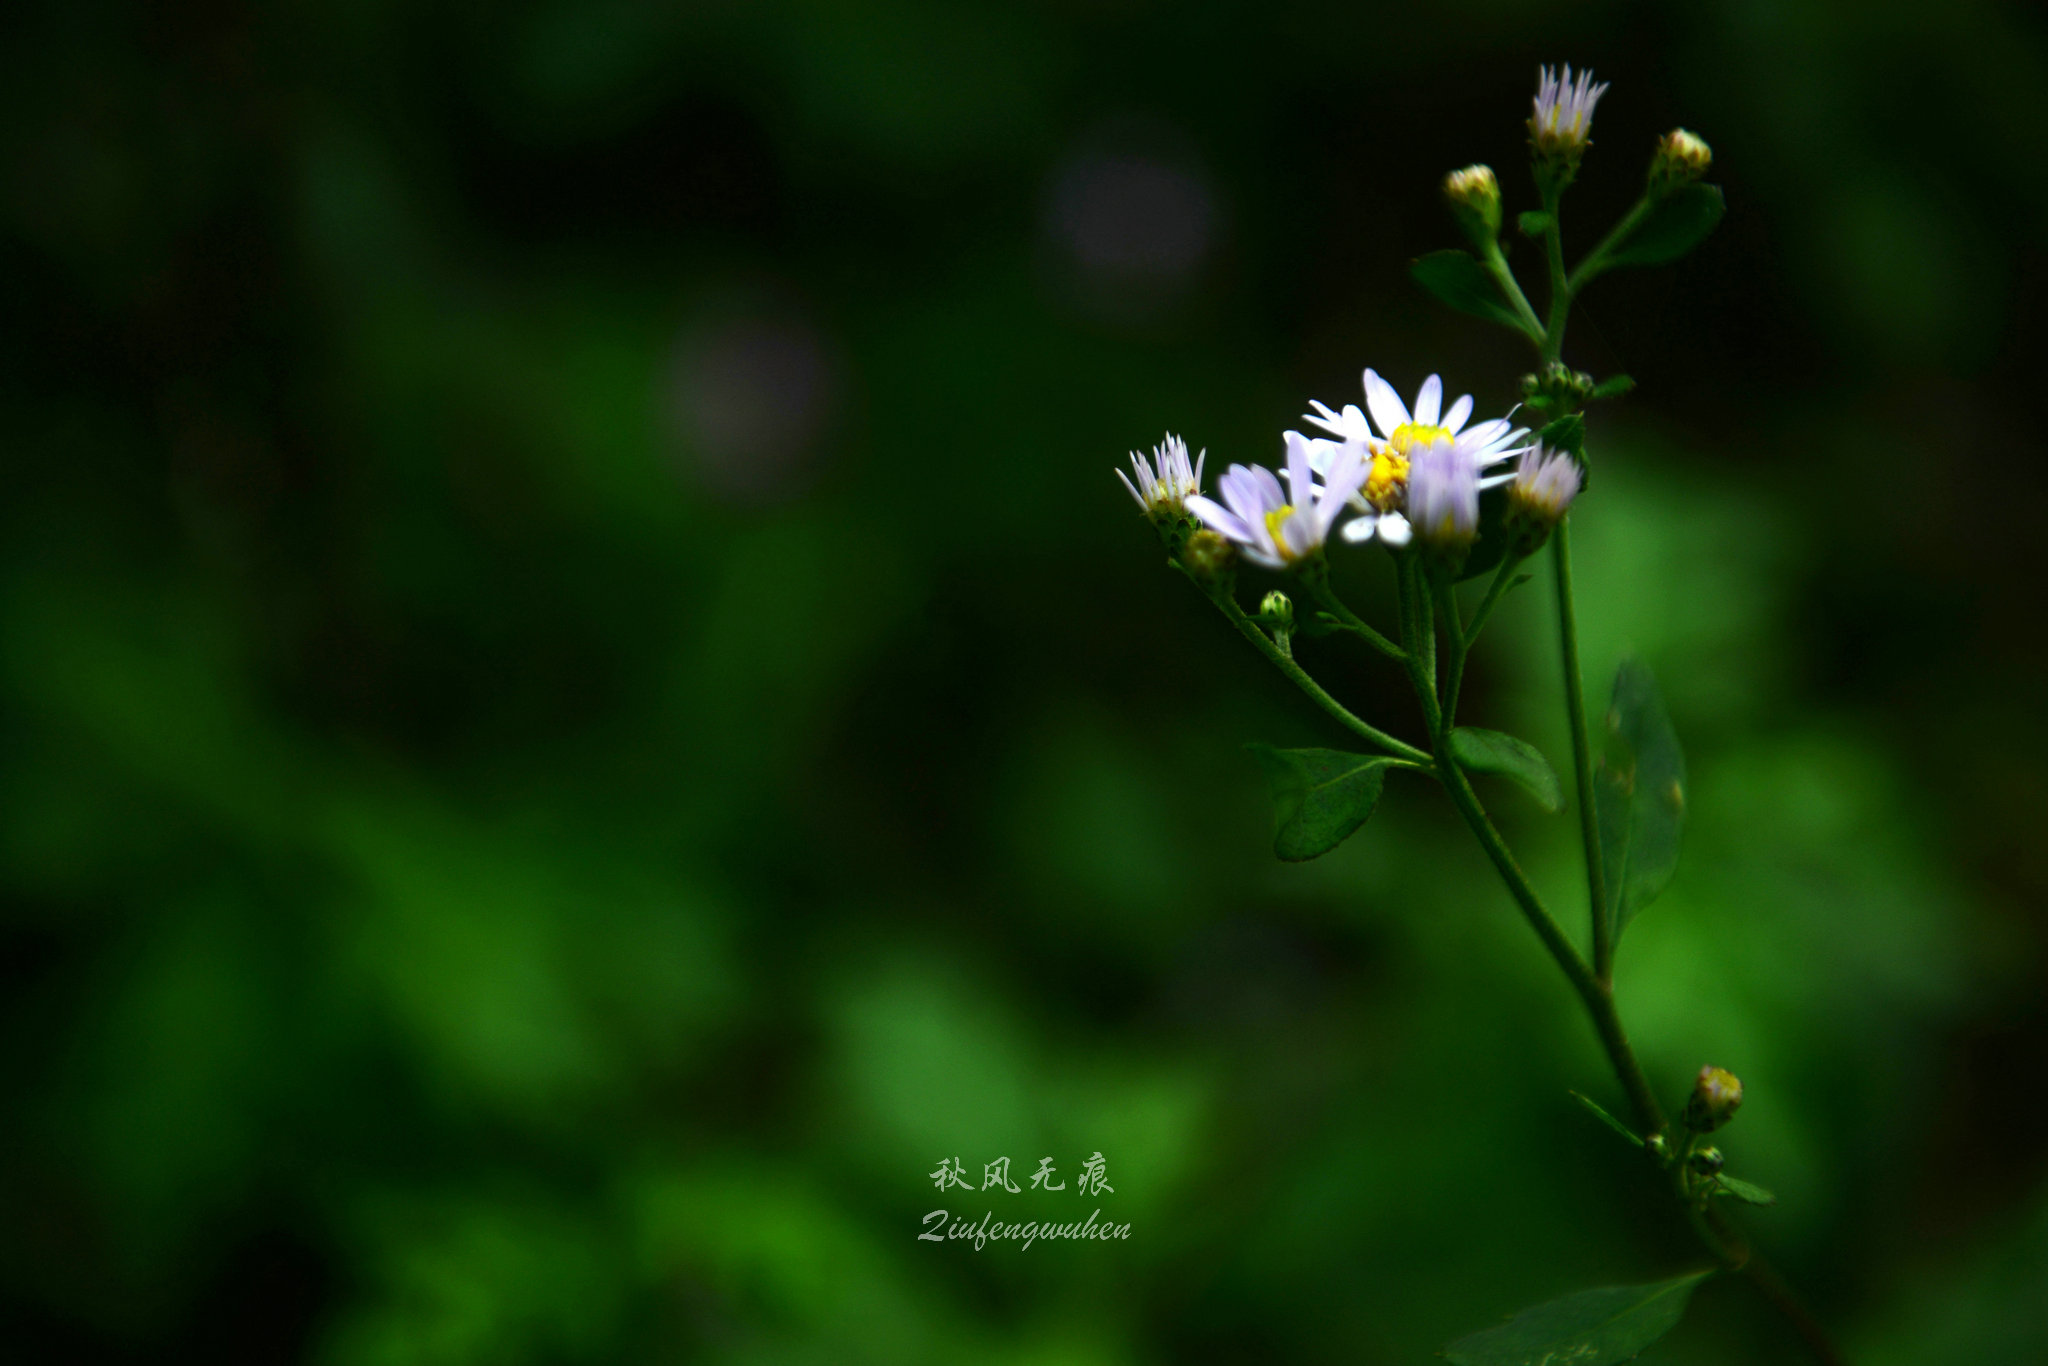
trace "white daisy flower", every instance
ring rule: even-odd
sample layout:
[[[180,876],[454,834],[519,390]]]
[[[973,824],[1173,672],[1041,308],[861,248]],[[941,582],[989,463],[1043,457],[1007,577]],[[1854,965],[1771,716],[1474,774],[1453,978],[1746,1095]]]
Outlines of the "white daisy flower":
[[[1535,445],[1523,452],[1507,491],[1510,508],[1542,526],[1551,526],[1561,519],[1582,488],[1583,476],[1577,461],[1567,453]]]
[[[1431,548],[1456,552],[1466,550],[1477,536],[1480,481],[1476,467],[1461,455],[1450,440],[1436,440],[1416,450],[1411,464],[1407,494],[1408,516],[1416,538]]]
[[[1532,144],[1539,153],[1579,154],[1590,141],[1590,124],[1597,102],[1609,87],[1606,82],[1594,86],[1591,71],[1581,71],[1575,79],[1568,63],[1560,80],[1554,68],[1544,67],[1539,69],[1539,90],[1533,101],[1533,113],[1528,125]]]
[[[1441,378],[1433,373],[1420,386],[1412,412],[1387,381],[1368,368],[1362,378],[1371,421],[1357,405],[1347,405],[1340,413],[1317,401],[1306,420],[1346,442],[1362,444],[1371,458],[1367,475],[1354,502],[1364,514],[1345,524],[1344,539],[1355,542],[1378,539],[1397,548],[1410,540],[1410,519],[1404,516],[1411,461],[1419,450],[1443,441],[1478,474],[1523,450],[1517,443],[1529,433],[1502,417],[1467,426],[1474,406],[1471,395],[1462,395],[1445,410]],[[1312,443],[1311,460],[1328,459],[1339,443],[1320,439]],[[1479,479],[1479,487],[1489,487],[1512,476],[1502,474]]]
[[[1227,507],[1199,494],[1186,499],[1187,508],[1204,524],[1236,543],[1251,562],[1269,569],[1284,569],[1318,554],[1336,518],[1368,475],[1364,447],[1349,442],[1330,453],[1322,485],[1316,485],[1310,459],[1310,441],[1298,432],[1286,432],[1288,490],[1283,491],[1280,479],[1263,466],[1233,465],[1219,480],[1218,489]]]
[[[1206,451],[1197,457],[1191,465],[1185,443],[1181,438],[1169,433],[1164,442],[1154,448],[1151,459],[1136,452],[1129,453],[1135,481],[1120,470],[1115,472],[1144,513],[1154,517],[1176,517],[1185,514],[1187,500],[1198,493]]]

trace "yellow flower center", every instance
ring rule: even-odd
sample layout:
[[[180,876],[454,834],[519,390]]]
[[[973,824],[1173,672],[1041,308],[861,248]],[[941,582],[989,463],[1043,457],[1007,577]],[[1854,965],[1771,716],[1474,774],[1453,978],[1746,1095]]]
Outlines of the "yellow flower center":
[[[1441,440],[1454,440],[1453,434],[1446,427],[1409,422],[1397,427],[1390,438],[1389,444],[1401,456],[1406,457],[1417,447],[1429,445]]]
[[[1265,525],[1281,558],[1287,560],[1295,559],[1295,554],[1287,544],[1282,533],[1282,523],[1296,511],[1292,505],[1284,505],[1265,514]]]
[[[1453,434],[1443,426],[1408,422],[1397,427],[1388,440],[1374,449],[1371,468],[1360,494],[1378,512],[1383,514],[1400,509],[1409,472],[1412,452],[1440,440],[1453,440]]]

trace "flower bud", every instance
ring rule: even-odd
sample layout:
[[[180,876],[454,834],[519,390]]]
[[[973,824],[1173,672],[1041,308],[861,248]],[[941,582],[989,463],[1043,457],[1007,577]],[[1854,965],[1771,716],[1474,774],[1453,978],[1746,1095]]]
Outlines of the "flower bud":
[[[1528,127],[1533,166],[1540,186],[1550,193],[1560,192],[1573,179],[1590,137],[1590,126],[1597,103],[1608,87],[1605,83],[1594,85],[1591,71],[1580,71],[1576,77],[1567,64],[1561,79],[1552,68],[1539,69],[1539,85]]]
[[[1684,1122],[1688,1130],[1696,1134],[1709,1133],[1721,1127],[1731,1119],[1743,1100],[1743,1088],[1739,1079],[1727,1070],[1705,1065],[1700,1071],[1684,1112]]]
[[[1659,198],[1665,197],[1702,176],[1712,164],[1711,148],[1698,136],[1680,127],[1668,133],[1659,141],[1648,170],[1648,185],[1652,195]]]
[[[1291,632],[1295,626],[1294,608],[1291,599],[1284,593],[1276,590],[1267,593],[1261,603],[1260,618],[1277,632]]]
[[[1234,570],[1237,554],[1235,546],[1226,538],[1212,529],[1202,528],[1190,534],[1181,549],[1181,562],[1191,576],[1206,587],[1225,583]]]
[[[1449,174],[1444,184],[1444,191],[1454,216],[1474,243],[1484,249],[1496,240],[1502,220],[1500,192],[1495,172],[1486,165],[1476,164]]]
[[[1703,1176],[1712,1176],[1718,1174],[1723,1168],[1726,1162],[1719,1148],[1710,1146],[1693,1151],[1688,1160],[1688,1165],[1694,1173]]]
[[[1515,537],[1515,552],[1524,556],[1539,548],[1554,527],[1561,520],[1583,487],[1584,476],[1577,460],[1567,452],[1551,450],[1539,444],[1524,450],[1506,490],[1508,520]]]

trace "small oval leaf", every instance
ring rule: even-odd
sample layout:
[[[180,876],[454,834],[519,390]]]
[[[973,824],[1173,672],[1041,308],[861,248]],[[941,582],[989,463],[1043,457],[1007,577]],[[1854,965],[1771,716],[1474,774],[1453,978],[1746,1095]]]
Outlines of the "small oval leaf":
[[[1625,926],[1664,889],[1676,868],[1685,817],[1686,775],[1684,756],[1650,670],[1640,660],[1630,659],[1620,665],[1605,722],[1608,743],[1595,774],[1595,800],[1612,937],[1617,942]]]
[[[1776,1204],[1777,1198],[1774,1193],[1763,1187],[1720,1173],[1715,1179],[1715,1193],[1728,1196],[1752,1205],[1765,1206]]]
[[[1265,772],[1276,810],[1275,853],[1282,861],[1309,861],[1336,847],[1368,819],[1380,795],[1386,770],[1394,760],[1325,749],[1280,749],[1260,744],[1247,745]]]
[[[1508,778],[1524,788],[1545,810],[1553,813],[1563,809],[1563,794],[1558,776],[1543,754],[1527,742],[1503,733],[1474,727],[1458,727],[1451,734],[1451,751],[1458,765],[1469,772],[1494,774]]]
[[[1457,1366],[1612,1366],[1633,1358],[1675,1326],[1695,1288],[1713,1272],[1707,1271],[1645,1285],[1591,1289],[1525,1310],[1506,1323],[1456,1341],[1444,1349],[1444,1356]]]
[[[1448,249],[1427,254],[1411,263],[1410,273],[1417,282],[1442,302],[1459,311],[1499,323],[1517,331],[1525,331],[1524,323],[1505,299],[1494,279],[1474,256],[1462,250]]]
[[[1708,236],[1726,212],[1725,198],[1718,185],[1698,183],[1682,188],[1651,212],[1617,249],[1605,256],[1604,267],[1652,265],[1667,263],[1688,253]]]

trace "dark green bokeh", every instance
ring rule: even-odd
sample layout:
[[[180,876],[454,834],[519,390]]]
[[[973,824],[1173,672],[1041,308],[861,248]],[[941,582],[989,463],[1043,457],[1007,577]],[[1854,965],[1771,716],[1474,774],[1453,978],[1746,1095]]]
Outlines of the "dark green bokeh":
[[[551,4],[33,6],[0,46],[5,165],[0,366],[5,1113],[0,1288],[23,1360],[377,1363],[1409,1361],[1549,1294],[1683,1273],[1699,1254],[1638,1162],[1565,1094],[1618,1103],[1577,1008],[1435,790],[1397,773],[1366,829],[1317,863],[1280,865],[1249,742],[1343,743],[1173,575],[1109,469],[1170,426],[1222,462],[1273,458],[1308,397],[1351,402],[1368,363],[1409,389],[1433,369],[1501,409],[1526,365],[1515,338],[1434,307],[1404,277],[1409,258],[1455,241],[1435,188],[1445,170],[1484,159],[1528,209],[1519,134],[1538,61],[1588,62],[1613,83],[1566,227],[1580,244],[1631,200],[1654,138],[1681,122],[1713,143],[1729,217],[1693,259],[1601,280],[1576,316],[1568,357],[1642,386],[1594,417],[1596,476],[1576,528],[1590,688],[1632,650],[1657,669],[1693,773],[1679,874],[1621,947],[1621,999],[1648,1066],[1674,1099],[1704,1061],[1740,1072],[1750,1097],[1720,1146],[1782,1202],[1746,1222],[1865,1363],[2048,1358],[2048,1089],[2040,421],[2048,40],[2014,7],[857,3]],[[1468,716],[1564,754],[1543,579],[1507,602],[1467,685]],[[970,1248],[914,1240],[927,1209],[1073,1218],[1078,1165],[1101,1150],[1128,1242]],[[1658,1360],[1795,1361],[1791,1338],[1742,1285],[1710,1282]],[[1576,904],[1574,823],[1491,779],[1483,792],[1559,906]],[[1327,640],[1301,649],[1366,715],[1414,735],[1394,670]],[[934,1166],[1050,1155],[1067,1192],[934,1196]],[[1341,571],[1384,622],[1386,585],[1363,553]]]

